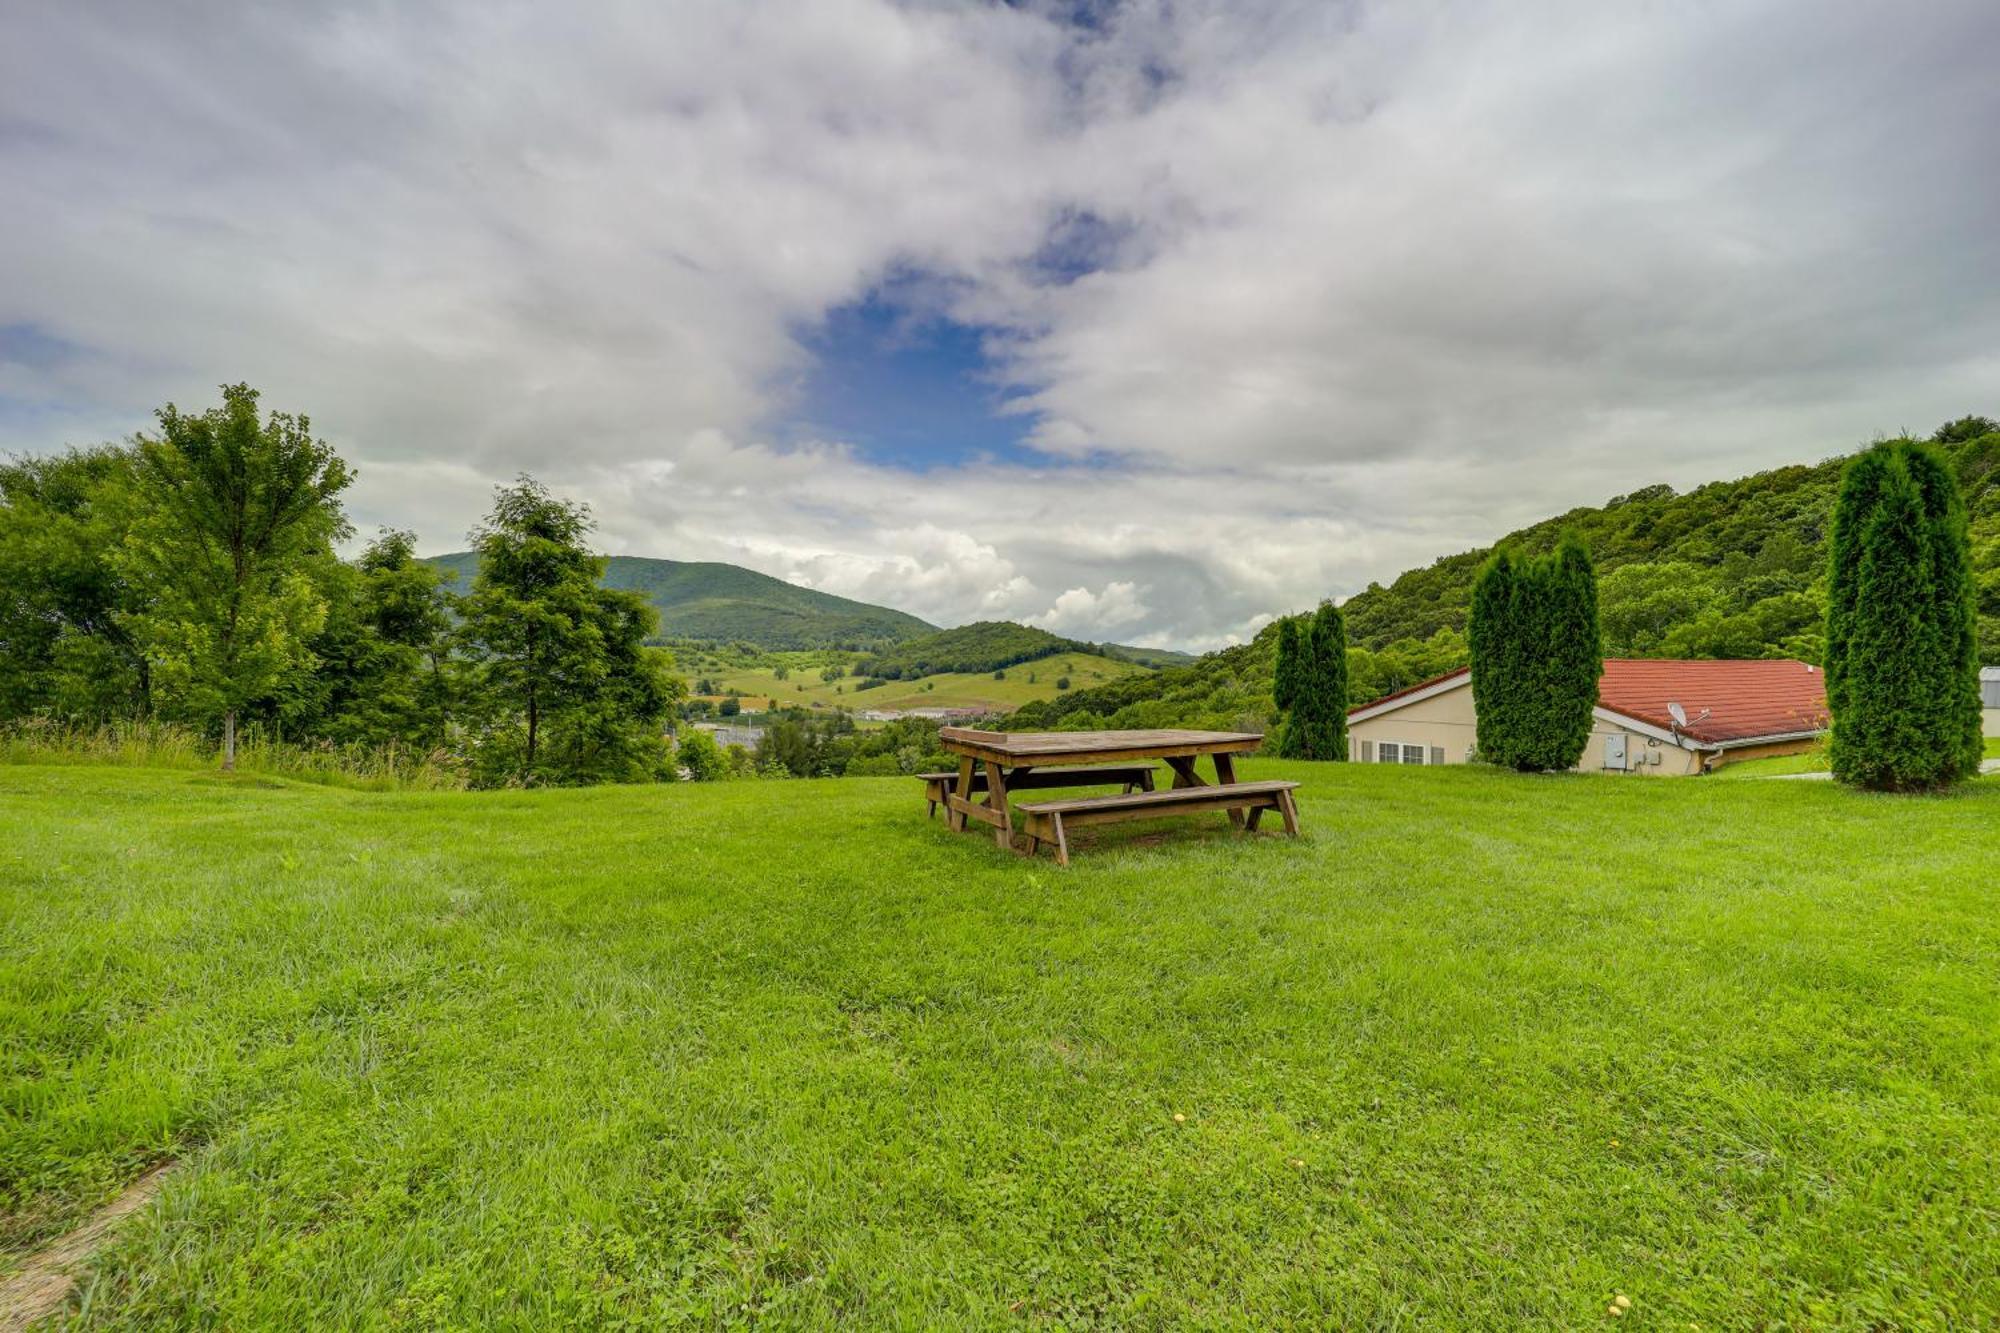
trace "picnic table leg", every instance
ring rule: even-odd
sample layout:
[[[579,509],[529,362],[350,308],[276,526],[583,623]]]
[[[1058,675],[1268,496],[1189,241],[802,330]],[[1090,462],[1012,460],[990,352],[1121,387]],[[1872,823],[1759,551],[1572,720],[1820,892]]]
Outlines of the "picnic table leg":
[[[996,761],[986,760],[985,764],[988,780],[987,805],[999,814],[1001,821],[995,828],[995,844],[1005,850],[1012,850],[1012,828],[1011,813],[1005,779],[1001,766]]]
[[[1166,760],[1174,775],[1172,785],[1174,789],[1207,785],[1195,770],[1194,761],[1191,757],[1175,756]]]
[[[1282,790],[1278,793],[1279,801],[1279,808],[1288,835],[1295,838],[1299,836],[1299,826],[1296,807],[1292,792],[1288,790]]]
[[[1222,752],[1218,752],[1213,755],[1213,759],[1219,784],[1224,786],[1233,785],[1237,782],[1232,755]],[[1245,814],[1240,810],[1233,809],[1227,812],[1233,827],[1243,831],[1246,827]],[[1248,826],[1253,832],[1255,825]]]
[[[971,757],[966,756],[961,758],[955,790],[960,799],[970,801],[976,762]],[[965,829],[967,820],[962,812],[952,808],[947,803],[948,817],[948,827],[955,832],[961,832]]]

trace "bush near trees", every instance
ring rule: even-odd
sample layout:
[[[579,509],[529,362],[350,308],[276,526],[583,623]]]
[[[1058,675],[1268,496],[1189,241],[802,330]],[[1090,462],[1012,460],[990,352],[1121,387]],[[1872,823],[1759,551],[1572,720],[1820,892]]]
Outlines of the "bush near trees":
[[[1907,440],[1882,444],[1855,459],[1846,470],[1834,520],[1826,627],[1828,700],[1835,720],[1829,752],[1834,775],[1844,782],[1879,790],[1934,790],[1977,773],[1982,752],[1977,623],[1966,511],[1953,472],[1934,448]]]
[[[1278,710],[1289,710],[1296,700],[1300,667],[1300,642],[1297,617],[1286,616],[1277,623],[1272,693],[1275,706]]]
[[[1348,706],[1347,645],[1342,612],[1330,601],[1322,603],[1294,638],[1289,694],[1291,702],[1280,737],[1279,754],[1290,758],[1325,760],[1347,759],[1346,717]]]
[[[1523,558],[1503,546],[1488,562],[1475,585],[1469,627],[1471,679],[1477,717],[1477,748],[1482,760],[1525,771],[1574,768],[1588,743],[1602,665],[1595,577],[1587,551],[1574,535],[1566,535],[1551,555]]]

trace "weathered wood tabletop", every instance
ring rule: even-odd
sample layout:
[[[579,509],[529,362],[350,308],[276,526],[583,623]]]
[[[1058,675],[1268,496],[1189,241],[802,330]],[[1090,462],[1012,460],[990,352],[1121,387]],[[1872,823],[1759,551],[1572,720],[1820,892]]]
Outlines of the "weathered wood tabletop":
[[[1008,803],[1007,782],[1010,776],[1043,767],[1125,760],[1164,759],[1174,774],[1173,788],[1210,785],[1196,772],[1196,759],[1210,755],[1219,785],[1235,784],[1234,755],[1254,750],[1263,742],[1260,734],[1175,729],[1053,732],[1001,732],[962,728],[942,728],[939,734],[944,749],[960,757],[958,779],[946,800],[949,828],[962,832],[971,819],[994,827],[996,845],[1012,850],[1014,828]],[[982,764],[988,776],[984,802],[973,800],[974,774]],[[1245,819],[1241,811],[1230,811],[1231,821],[1240,827]]]

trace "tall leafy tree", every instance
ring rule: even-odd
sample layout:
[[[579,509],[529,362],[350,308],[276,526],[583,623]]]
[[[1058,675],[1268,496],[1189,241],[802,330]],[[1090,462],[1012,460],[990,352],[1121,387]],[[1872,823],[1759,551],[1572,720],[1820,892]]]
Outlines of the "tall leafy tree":
[[[1280,737],[1279,752],[1284,757],[1324,760],[1344,760],[1347,756],[1346,716],[1348,704],[1347,650],[1344,618],[1332,601],[1323,602],[1298,634],[1295,655],[1297,661],[1291,706]]]
[[[451,638],[454,628],[444,584],[449,572],[417,559],[413,533],[384,529],[353,564],[328,560],[314,574],[327,610],[324,625],[309,643],[317,666],[287,682],[280,711],[288,734],[312,734],[343,742],[436,748],[446,742],[451,699]]]
[[[1899,440],[1873,448],[1850,464],[1836,512],[1828,619],[1828,694],[1835,716],[1830,758],[1836,778],[1881,791],[1941,788],[1977,772],[1981,752],[1975,622],[1965,508],[1953,472],[1928,446]]]
[[[117,556],[130,518],[135,451],[123,446],[106,446],[0,463],[0,718],[40,712],[89,721],[144,714],[150,710],[150,668],[128,622],[141,603]]]
[[[349,531],[338,498],[352,480],[350,469],[326,443],[313,438],[307,416],[274,412],[260,417],[258,392],[240,384],[224,387],[222,406],[187,415],[171,404],[157,412],[158,435],[138,437],[137,516],[125,542],[125,557],[144,604],[129,620],[152,665],[154,682],[192,716],[221,722],[223,768],[235,767],[238,717],[245,708],[268,696],[287,672],[312,665],[306,641],[324,622],[325,607],[306,565]]]
[[[598,586],[605,562],[584,545],[593,524],[587,507],[556,497],[525,475],[515,485],[497,489],[492,515],[472,536],[481,563],[470,594],[462,603],[461,644],[473,665],[484,729],[474,770],[483,781],[537,784],[640,780],[663,775],[669,759],[661,724],[681,692],[668,655],[644,644],[658,621],[641,596]]]

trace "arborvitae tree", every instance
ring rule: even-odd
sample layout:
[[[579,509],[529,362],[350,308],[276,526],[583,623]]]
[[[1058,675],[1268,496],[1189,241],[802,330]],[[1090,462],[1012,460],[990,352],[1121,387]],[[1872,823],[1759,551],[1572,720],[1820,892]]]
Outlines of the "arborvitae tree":
[[[1536,721],[1538,767],[1566,770],[1576,766],[1589,743],[1603,665],[1594,567],[1587,549],[1576,535],[1565,531],[1555,553],[1540,563],[1540,577],[1546,581],[1544,646],[1542,655],[1544,706]]]
[[[1296,698],[1299,670],[1299,637],[1297,619],[1288,616],[1278,622],[1274,669],[1273,696],[1277,708],[1282,711],[1291,709]]]
[[[1322,603],[1296,638],[1296,672],[1291,692],[1292,704],[1280,737],[1279,752],[1282,757],[1327,760],[1347,759],[1346,713],[1348,705],[1347,650],[1344,620],[1338,608],[1330,601]]]
[[[1976,646],[1964,505],[1950,471],[1929,449],[1912,441],[1873,448],[1850,465],[1844,481],[1834,534],[1828,621],[1828,693],[1835,716],[1830,758],[1837,779],[1878,790],[1922,790],[1944,786],[1977,772],[1980,752]]]
[[[1574,535],[1565,534],[1556,552],[1538,559],[1521,559],[1504,547],[1494,553],[1475,584],[1468,630],[1479,754],[1483,760],[1525,771],[1574,768],[1587,746],[1602,668],[1594,572],[1587,551]]]
[[[1510,547],[1503,545],[1494,550],[1473,585],[1467,629],[1471,684],[1476,712],[1476,746],[1480,758],[1491,763],[1511,765],[1522,747],[1517,735],[1523,680],[1520,645],[1522,567]]]
[[[1836,718],[1847,710],[1846,688],[1850,638],[1859,592],[1863,531],[1879,504],[1892,463],[1892,451],[1883,445],[1855,457],[1845,469],[1829,532],[1829,570],[1826,619],[1825,687],[1830,709]]]
[[[1931,684],[1937,727],[1948,748],[1956,745],[1960,777],[1976,776],[1983,754],[1982,715],[1979,680],[1978,623],[1967,510],[1953,470],[1935,448],[1914,442],[1905,447],[1905,464],[1920,495],[1930,575],[1930,608],[1927,619],[1932,628],[1932,650],[1936,665]]]

